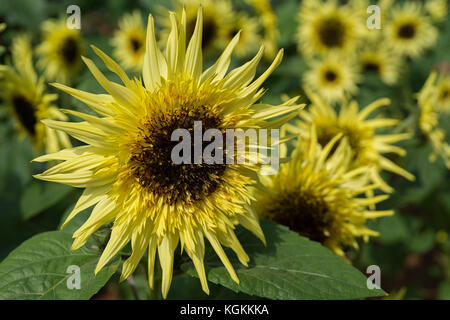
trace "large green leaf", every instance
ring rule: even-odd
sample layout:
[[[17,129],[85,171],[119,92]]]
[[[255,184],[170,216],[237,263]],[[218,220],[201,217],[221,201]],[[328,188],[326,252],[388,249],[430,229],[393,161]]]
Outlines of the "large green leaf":
[[[241,229],[237,231],[239,239],[251,259],[248,268],[241,265],[232,253],[227,253],[240,279],[240,285],[235,284],[216,255],[211,252],[206,254],[205,259],[208,280],[214,283],[223,285],[235,291],[272,299],[354,299],[378,296],[386,294],[381,290],[368,290],[366,276],[327,249],[319,244],[302,237],[283,226],[267,221],[262,221],[262,225],[267,241],[267,247],[247,231]],[[198,276],[192,263],[187,263],[181,266],[189,275]]]
[[[99,249],[91,242],[76,251],[69,250],[72,243],[71,235],[60,230],[38,234],[26,241],[12,252],[0,265],[0,299],[88,299],[104,286],[117,269],[119,259],[115,260],[105,267],[95,276],[94,270],[99,257]],[[69,266],[79,267],[80,283],[80,289],[71,287],[68,283],[73,283],[74,272],[68,270]]]

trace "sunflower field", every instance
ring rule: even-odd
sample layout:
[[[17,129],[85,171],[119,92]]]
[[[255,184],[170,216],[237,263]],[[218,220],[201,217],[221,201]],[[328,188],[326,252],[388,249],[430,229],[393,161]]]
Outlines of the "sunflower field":
[[[0,5],[0,300],[162,300],[331,300],[354,299],[385,300],[450,300],[450,2],[446,0],[136,0],[93,1],[83,0],[1,0]],[[240,154],[238,132],[243,132],[244,146]]]

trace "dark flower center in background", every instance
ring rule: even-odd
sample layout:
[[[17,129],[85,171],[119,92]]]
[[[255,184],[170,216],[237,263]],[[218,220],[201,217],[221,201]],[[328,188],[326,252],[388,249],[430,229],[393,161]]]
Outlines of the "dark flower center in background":
[[[342,47],[344,43],[345,31],[345,27],[343,23],[339,19],[335,18],[330,18],[326,20],[319,26],[318,33],[320,40],[324,45],[330,48]]]
[[[337,79],[337,75],[336,72],[329,70],[327,72],[326,70],[325,77],[328,82],[333,82]]]
[[[214,19],[210,17],[204,16],[202,36],[202,48],[209,48],[214,41],[217,35],[218,31],[218,27],[215,20]],[[195,18],[190,21],[187,22],[186,31],[186,37],[189,42],[195,30],[196,19],[197,18]]]
[[[36,132],[35,126],[37,122],[34,105],[24,97],[19,95],[13,97],[12,102],[13,107],[16,114],[23,127],[27,130],[30,135],[35,136]]]
[[[410,39],[414,38],[416,31],[415,25],[411,23],[409,23],[401,26],[398,30],[398,36],[401,38],[406,39]]]
[[[369,72],[373,72],[378,74],[380,71],[380,67],[378,63],[370,61],[366,61],[368,62],[365,62],[363,67],[364,71]]]
[[[176,110],[171,109],[163,112],[156,113],[141,126],[141,140],[136,143],[129,163],[132,169],[133,174],[140,184],[156,195],[167,198],[170,205],[180,201],[189,204],[205,198],[214,192],[220,186],[226,166],[225,151],[223,164],[193,164],[194,148],[194,121],[202,121],[202,134],[208,129],[221,127],[221,117],[213,114],[204,106],[195,107],[184,105]],[[175,164],[171,157],[172,150],[180,141],[171,141],[172,132],[180,128],[187,129],[191,134],[191,164]],[[202,142],[202,152],[206,146],[212,142]],[[225,137],[223,143],[225,147]]]
[[[306,191],[299,191],[286,192],[279,196],[278,201],[274,201],[267,209],[268,215],[276,222],[289,227],[290,229],[311,240],[323,243],[327,238],[326,232],[332,227],[332,215],[328,213],[328,207],[325,201],[320,197],[310,194]]]
[[[130,40],[131,47],[134,52],[140,51],[139,50],[142,46],[142,42],[138,39],[132,37]]]
[[[64,41],[62,45],[60,53],[64,60],[68,65],[71,65],[77,62],[79,58],[80,54],[80,49],[78,45],[78,42],[72,37],[67,37]]]

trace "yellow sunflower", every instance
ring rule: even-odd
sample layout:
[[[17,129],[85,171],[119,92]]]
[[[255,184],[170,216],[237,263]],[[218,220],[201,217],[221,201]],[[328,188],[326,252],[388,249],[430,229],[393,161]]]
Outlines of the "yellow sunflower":
[[[21,35],[14,38],[12,45],[12,65],[0,65],[0,77],[1,89],[0,96],[13,116],[17,120],[16,124],[23,137],[28,136],[35,149],[35,153],[39,153],[44,146],[46,153],[53,153],[58,151],[63,148],[70,148],[71,144],[68,136],[64,133],[44,126],[40,121],[47,118],[61,120],[67,120],[67,117],[58,110],[52,103],[57,98],[57,94],[49,94],[45,93],[44,79],[38,77],[32,64],[32,53],[29,35]]]
[[[425,8],[426,12],[430,15],[433,21],[440,21],[444,19],[447,15],[448,13],[448,9],[447,0],[429,0],[425,1]]]
[[[46,21],[42,24],[43,40],[36,50],[39,57],[38,66],[44,70],[46,77],[50,80],[56,80],[66,83],[74,79],[82,65],[81,56],[85,49],[84,42],[78,29],[69,29],[66,24],[66,19],[55,20],[51,19]]]
[[[354,53],[357,41],[367,33],[367,29],[365,21],[358,10],[354,10],[350,5],[339,5],[336,1],[332,0],[324,2],[322,1],[307,1],[302,4],[298,15],[299,25],[297,35],[297,40],[300,50],[307,58],[316,55],[325,55],[330,53],[336,53],[346,55]]]
[[[307,94],[312,103],[307,110],[300,110],[300,119],[294,125],[288,124],[286,126],[290,132],[298,134],[306,141],[310,141],[312,139],[310,135],[312,125],[316,127],[318,139],[319,143],[324,146],[335,136],[340,133],[347,137],[353,153],[353,160],[350,168],[357,168],[361,166],[371,165],[371,177],[373,181],[379,185],[381,190],[385,192],[392,192],[393,190],[380,176],[381,171],[386,170],[404,177],[409,180],[414,180],[414,176],[384,156],[387,153],[393,153],[400,156],[404,156],[406,154],[405,150],[392,144],[410,138],[410,134],[405,133],[399,134],[379,134],[376,130],[388,128],[398,124],[399,120],[379,117],[368,118],[375,110],[383,106],[387,106],[390,102],[387,98],[377,100],[360,110],[356,101],[345,102],[341,104],[339,113],[319,96],[306,89]]]
[[[389,85],[393,85],[397,82],[402,62],[401,56],[395,53],[390,49],[383,46],[380,46],[378,41],[369,41],[364,44],[359,55],[359,60],[361,72],[372,73],[376,74],[383,82]],[[378,36],[377,40],[382,40]]]
[[[189,41],[193,34],[196,23],[197,15],[197,8],[201,5],[203,9],[203,24],[202,45],[203,51],[207,52],[216,49],[221,48],[225,40],[223,37],[226,29],[232,20],[234,15],[231,2],[228,0],[174,0],[171,2],[179,20],[184,9],[186,13],[186,40]],[[160,7],[158,9],[159,12],[158,21],[163,28],[161,32],[161,42],[163,45],[166,43],[172,27],[171,22],[168,18],[167,9]]]
[[[247,3],[252,6],[255,11],[258,15],[262,26],[264,31],[263,39],[263,43],[266,49],[265,54],[266,59],[272,59],[276,54],[278,50],[279,31],[278,30],[278,20],[276,15],[271,5],[269,0],[247,0]]]
[[[363,196],[370,190],[374,190],[378,186],[370,182],[366,173],[369,168],[365,166],[355,168],[352,164],[353,154],[348,142],[348,138],[340,139],[342,133],[335,136],[323,146],[319,144],[314,125],[310,127],[308,144],[300,137],[289,162],[281,165],[277,175],[269,176],[261,176],[261,186],[256,194],[255,208],[259,216],[270,219],[287,226],[301,235],[321,243],[340,256],[345,257],[344,249],[350,246],[358,248],[357,238],[362,237],[367,241],[369,236],[375,236],[379,233],[366,228],[366,220],[393,214],[393,211],[373,211],[368,208],[387,198],[387,195],[375,196]]]
[[[116,31],[114,36],[111,41],[114,48],[114,55],[125,68],[135,71],[141,71],[145,52],[145,45],[146,31],[139,11],[134,11],[133,13],[125,14],[119,22],[119,30]]]
[[[346,96],[355,94],[358,90],[357,83],[361,79],[356,66],[347,59],[336,55],[329,55],[322,60],[315,60],[311,62],[311,69],[304,73],[303,80],[304,85],[317,92],[329,102],[333,103],[342,101]]]
[[[240,33],[240,38],[239,42],[236,46],[235,51],[236,56],[241,57],[245,57],[255,53],[262,42],[261,36],[259,35],[260,25],[258,19],[251,17],[244,13],[236,13],[233,18],[227,26],[222,29],[223,34],[220,38],[225,41],[223,47],[230,42],[239,31]]]
[[[40,157],[34,161],[61,160],[65,161],[35,177],[44,180],[58,182],[86,189],[64,224],[84,209],[95,205],[89,219],[74,234],[73,250],[83,246],[91,235],[102,225],[113,222],[111,236],[94,271],[100,270],[131,240],[132,254],[123,264],[122,280],[131,275],[148,248],[149,286],[153,286],[155,255],[157,251],[162,271],[162,295],[166,298],[171,282],[175,248],[179,243],[195,265],[203,290],[209,293],[203,261],[206,237],[225,266],[233,280],[239,283],[238,277],[221,246],[231,247],[245,266],[249,259],[234,232],[235,225],[242,224],[264,242],[264,237],[256,216],[248,207],[251,197],[251,188],[258,164],[175,164],[170,157],[176,143],[171,138],[173,131],[178,128],[192,129],[196,121],[201,121],[203,129],[214,128],[221,130],[240,128],[275,128],[294,117],[301,106],[289,102],[279,106],[256,104],[265,91],[260,87],[282,60],[281,50],[268,69],[254,80],[257,66],[263,55],[263,47],[252,60],[227,73],[232,52],[239,40],[239,33],[229,44],[215,64],[202,73],[202,48],[203,14],[199,8],[195,28],[186,50],[187,14],[183,11],[179,22],[174,12],[169,15],[172,26],[165,52],[161,52],[156,43],[153,17],[149,15],[143,71],[143,85],[140,80],[130,80],[118,64],[97,48],[93,48],[110,70],[119,76],[124,85],[108,81],[91,60],[83,59],[94,76],[109,94],[92,94],[58,84],[54,85],[81,100],[99,113],[99,117],[73,111],[69,112],[85,121],[79,122],[44,121],[47,126],[64,131],[87,145]]]
[[[450,75],[448,74],[446,75],[440,74],[437,81],[436,86],[436,109],[439,111],[446,113],[450,113]]]
[[[428,17],[425,16],[422,6],[416,3],[407,2],[402,5],[393,7],[385,29],[385,38],[388,44],[396,53],[414,58],[420,56],[424,50],[433,46],[437,40],[438,32],[436,28],[431,23]]]
[[[436,109],[436,100],[438,99],[436,83],[437,77],[437,73],[432,72],[429,76],[420,92],[417,94],[418,105],[420,109],[419,126],[421,131],[431,143],[433,150],[429,158],[432,162],[436,160],[437,156],[441,156],[445,163],[446,167],[450,169],[450,145],[446,141],[447,137],[445,131],[441,128],[439,128],[439,114]]]

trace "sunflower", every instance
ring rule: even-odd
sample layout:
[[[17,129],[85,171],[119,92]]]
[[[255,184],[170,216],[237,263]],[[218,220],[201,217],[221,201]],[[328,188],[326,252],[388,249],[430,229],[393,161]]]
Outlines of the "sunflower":
[[[266,59],[272,59],[276,54],[278,50],[279,31],[278,30],[278,20],[276,15],[271,5],[269,0],[247,0],[247,3],[252,6],[255,11],[258,15],[262,26],[264,31],[263,42],[266,49],[265,54]]]
[[[241,33],[239,42],[235,48],[235,52],[236,56],[241,57],[245,57],[256,52],[258,48],[262,42],[261,36],[259,35],[260,25],[258,20],[254,17],[250,17],[244,13],[236,13],[233,19],[227,26],[222,29],[223,34],[220,38],[224,40],[226,44],[233,39],[235,35],[239,32]]]
[[[447,168],[450,168],[450,146],[446,141],[446,132],[441,128],[439,128],[439,114],[436,109],[436,101],[440,97],[436,94],[437,92],[436,81],[438,76],[435,72],[431,72],[423,87],[417,95],[418,105],[420,110],[419,127],[421,131],[431,143],[433,151],[430,155],[429,160],[433,162],[435,161],[438,155],[442,157]]]
[[[356,93],[358,89],[356,84],[361,78],[355,65],[351,63],[348,59],[343,58],[336,55],[329,55],[322,60],[315,60],[311,62],[311,69],[306,72],[303,77],[303,81],[304,85],[309,87],[325,98],[328,102],[333,103],[341,101],[345,96],[349,94],[351,95]]]
[[[445,75],[441,74],[438,78],[436,86],[436,109],[439,111],[446,113],[450,113],[450,76],[449,74]]]
[[[307,58],[316,55],[325,55],[330,53],[336,53],[345,55],[352,54],[355,50],[356,42],[368,31],[360,12],[347,5],[340,5],[335,1],[328,1],[325,3],[321,1],[305,1],[302,5],[298,14],[299,24],[297,35],[297,40],[301,51]]]
[[[143,71],[143,85],[140,80],[130,80],[122,69],[110,58],[97,48],[93,48],[110,70],[119,76],[124,85],[108,81],[91,60],[84,58],[85,63],[109,95],[87,93],[59,84],[54,85],[81,100],[99,113],[101,117],[69,111],[85,121],[76,123],[46,120],[46,125],[66,132],[87,145],[40,157],[35,161],[65,160],[35,178],[86,188],[65,224],[83,209],[95,205],[89,219],[74,234],[73,250],[83,246],[91,235],[102,225],[113,222],[111,235],[94,272],[101,270],[115,254],[131,240],[132,254],[123,264],[122,280],[131,275],[148,248],[149,285],[153,287],[155,256],[157,251],[162,271],[162,295],[166,297],[171,283],[175,249],[179,243],[195,265],[203,290],[209,293],[203,261],[205,248],[204,237],[209,241],[235,282],[240,282],[221,245],[233,248],[242,264],[246,265],[249,259],[234,232],[235,225],[240,223],[263,241],[264,237],[256,216],[249,208],[253,178],[258,164],[189,164],[177,165],[170,159],[175,144],[170,137],[176,128],[192,129],[195,121],[201,121],[203,129],[216,128],[222,131],[237,128],[275,128],[294,117],[300,106],[294,104],[294,100],[279,106],[254,103],[262,97],[265,89],[259,88],[282,60],[281,50],[267,70],[253,82],[257,66],[263,54],[263,47],[253,59],[227,74],[232,52],[239,40],[239,33],[229,44],[215,64],[202,73],[202,37],[203,15],[199,8],[195,28],[186,50],[187,14],[183,11],[179,22],[175,13],[170,13],[172,28],[164,55],[156,44],[153,16],[149,15]],[[268,119],[280,116],[274,123]]]
[[[78,29],[69,29],[66,25],[65,19],[55,20],[51,19],[46,21],[42,25],[42,30],[44,37],[43,42],[38,46],[37,51],[39,57],[38,66],[45,70],[45,74],[49,80],[56,80],[66,83],[74,79],[82,65],[81,57],[85,48],[84,42],[80,34]]]
[[[408,133],[398,134],[386,134],[382,135],[377,133],[377,129],[384,129],[398,124],[398,120],[386,118],[378,117],[367,119],[373,112],[380,107],[386,106],[391,102],[386,98],[377,100],[360,110],[356,101],[345,102],[341,104],[339,114],[319,96],[306,88],[306,92],[312,103],[308,110],[300,110],[300,119],[294,125],[288,124],[286,126],[290,132],[298,134],[307,141],[311,140],[310,132],[312,126],[316,126],[318,141],[324,148],[334,136],[341,133],[347,138],[353,153],[353,158],[351,168],[356,168],[367,165],[371,165],[371,176],[373,181],[379,185],[381,190],[385,192],[392,192],[393,190],[380,176],[381,171],[386,170],[404,177],[409,180],[414,180],[414,176],[384,156],[385,153],[393,153],[403,157],[406,153],[405,150],[392,144],[407,139],[411,137]]]
[[[350,246],[358,248],[357,238],[362,237],[367,240],[369,236],[375,236],[379,233],[366,228],[366,220],[393,214],[393,211],[372,211],[368,207],[386,199],[387,195],[375,196],[363,196],[369,190],[373,190],[378,186],[371,183],[366,174],[368,167],[364,166],[356,168],[352,166],[352,150],[346,137],[338,144],[341,134],[335,136],[323,146],[319,144],[314,125],[310,128],[308,144],[300,136],[295,150],[292,155],[290,162],[282,164],[277,175],[269,176],[261,176],[261,186],[256,194],[255,208],[259,216],[270,219],[287,226],[301,235],[318,242],[329,248],[338,255],[344,257],[344,248]]]
[[[215,49],[221,48],[225,40],[223,37],[225,35],[225,31],[233,19],[234,14],[230,0],[172,0],[173,6],[179,20],[184,9],[186,13],[186,40],[189,41],[193,34],[196,23],[197,15],[197,8],[201,5],[203,9],[203,22],[202,45],[203,51],[210,52]],[[161,43],[164,44],[166,43],[172,27],[171,22],[168,18],[167,9],[159,7],[158,10],[160,12],[158,19],[160,24],[164,27],[161,33]]]
[[[420,56],[424,50],[433,46],[437,40],[438,32],[425,15],[420,4],[407,2],[401,6],[394,6],[385,28],[385,38],[388,44],[396,53],[414,58]]]
[[[448,13],[448,9],[447,0],[427,0],[425,3],[425,8],[426,12],[430,15],[433,21],[440,21],[444,19],[447,15]]]
[[[125,68],[135,71],[141,71],[145,52],[145,44],[146,32],[142,20],[140,11],[135,11],[132,13],[124,15],[119,22],[119,30],[117,30],[111,42],[114,48],[114,55]]]
[[[394,53],[388,48],[380,46],[378,41],[370,41],[364,45],[359,55],[359,60],[361,72],[371,73],[376,74],[385,84],[392,85],[397,82],[402,62],[402,60],[400,56]]]
[[[58,151],[63,148],[70,148],[71,144],[68,136],[64,133],[44,126],[41,122],[42,119],[49,118],[61,120],[67,120],[67,117],[58,110],[52,103],[57,98],[57,94],[48,94],[44,92],[44,79],[38,77],[32,64],[32,53],[29,35],[20,35],[14,38],[12,45],[12,65],[0,65],[0,76],[1,90],[0,95],[7,107],[9,111],[16,120],[16,125],[23,137],[28,136],[35,149],[36,153],[40,152],[44,146],[47,153],[53,153]]]

